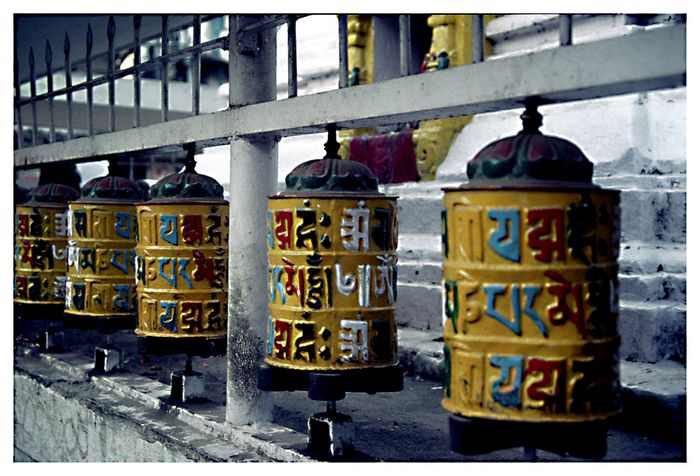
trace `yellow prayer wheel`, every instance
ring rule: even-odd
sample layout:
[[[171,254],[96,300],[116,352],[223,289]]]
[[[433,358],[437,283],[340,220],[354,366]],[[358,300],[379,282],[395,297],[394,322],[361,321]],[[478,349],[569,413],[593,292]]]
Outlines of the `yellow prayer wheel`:
[[[267,215],[268,232],[267,237],[270,314],[268,325],[266,368],[283,369],[292,373],[270,371],[275,377],[263,377],[262,390],[278,390],[285,386],[271,380],[283,380],[296,373],[302,381],[310,372],[316,374],[333,373],[357,376],[346,379],[341,386],[348,391],[393,391],[402,389],[402,379],[398,364],[395,307],[397,288],[397,198],[378,193],[377,178],[360,162],[341,160],[331,153],[326,158],[305,162],[294,169],[286,178],[286,191],[270,197]],[[303,382],[294,389],[309,389]],[[364,384],[357,384],[354,380],[364,379]]]
[[[90,179],[81,189],[81,198],[69,204],[68,225],[67,272],[65,312],[72,322],[81,327],[96,325],[96,318],[108,318],[112,320],[123,322],[125,326],[134,328],[136,293],[134,278],[134,265],[136,238],[136,203],[143,199],[143,191],[133,180],[111,175]]]
[[[16,206],[14,228],[15,243],[14,264],[15,269],[14,290],[14,301],[22,310],[22,317],[34,317],[38,318],[62,315],[65,298],[67,230],[67,210],[69,201],[78,198],[79,194],[74,188],[59,184],[45,184],[34,188],[29,194],[30,200]]]
[[[602,189],[592,184],[592,165],[576,145],[560,138],[540,134],[541,116],[530,106],[522,116],[525,129],[518,134],[487,145],[467,166],[469,182],[461,187],[444,189],[443,233],[445,393],[441,406],[458,418],[451,420],[452,430],[460,429],[461,418],[495,422],[548,424],[601,423],[621,411],[618,352],[620,341],[617,331],[618,301],[617,263],[620,235],[619,191]],[[461,446],[468,451],[468,446],[480,447],[477,435]]]
[[[136,282],[138,321],[136,332],[140,349],[147,352],[166,354],[183,353],[207,356],[224,354],[226,350],[228,282],[228,202],[223,199],[223,188],[213,178],[194,172],[194,161],[191,156],[184,172],[166,177],[151,187],[152,200],[137,205],[138,233],[136,251]]]

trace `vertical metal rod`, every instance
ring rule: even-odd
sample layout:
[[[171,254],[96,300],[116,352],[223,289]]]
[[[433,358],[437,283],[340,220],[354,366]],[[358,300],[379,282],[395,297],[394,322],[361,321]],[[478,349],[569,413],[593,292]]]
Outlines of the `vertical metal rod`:
[[[524,446],[523,449],[523,457],[524,461],[532,462],[536,462],[537,460],[537,451],[535,447]]]
[[[134,29],[134,46],[133,50],[135,71],[134,69],[134,114],[133,123],[135,128],[140,127],[141,123],[141,71],[139,67],[141,60],[141,15],[134,15],[133,21]]]
[[[277,186],[278,155],[277,140],[271,136],[260,135],[253,137],[232,137],[230,147],[230,175],[229,222],[236,225],[230,227],[229,250],[229,287],[227,359],[227,383],[226,420],[235,425],[271,420],[272,402],[268,394],[257,389],[257,368],[263,362],[269,304],[266,276],[258,270],[267,268],[266,227],[267,197],[275,193]],[[229,105],[233,108],[261,102],[274,101],[276,97],[276,36],[274,28],[258,32],[258,50],[255,55],[246,54],[236,47],[236,38],[242,27],[255,21],[256,17],[229,15]]]
[[[410,15],[403,14],[399,16],[400,52],[400,73],[402,77],[407,76],[411,74],[411,38]]]
[[[326,412],[329,413],[336,413],[337,411],[336,401],[331,400],[326,402]]]
[[[560,46],[567,46],[572,45],[572,15],[568,14],[559,15],[559,28]]]
[[[472,63],[478,63],[484,61],[484,38],[483,19],[483,15],[472,15]]]
[[[108,85],[109,120],[109,129],[112,133],[116,130],[115,119],[115,82],[112,76],[114,72],[114,65],[115,61],[114,52],[115,23],[114,16],[110,14],[107,29],[108,51],[107,57],[109,78]]]
[[[192,61],[192,115],[194,116],[200,114],[200,89],[201,79],[200,75],[201,67],[201,51],[197,49],[193,52]],[[193,15],[193,39],[192,46],[197,47],[201,42],[201,15]]]
[[[93,44],[93,36],[91,26],[89,23],[88,25],[86,43],[86,79],[88,82],[92,80],[92,63],[91,52]],[[86,90],[88,109],[88,135],[90,136],[94,135],[93,106],[93,85],[88,85]]]
[[[19,78],[19,61],[15,50],[14,55],[14,75],[15,101],[15,105],[17,125],[17,145],[18,149],[23,147],[24,143],[23,124],[21,108],[19,101],[21,101],[21,92]]]
[[[338,15],[339,33],[339,88],[346,88],[348,85],[348,76],[349,72],[348,59],[348,34],[347,15]]]
[[[166,57],[169,52],[168,23],[168,15],[162,15],[162,30],[161,39],[162,45],[161,56],[163,56],[161,67],[161,120],[164,122],[168,121],[169,95],[168,66],[168,61]]]
[[[68,33],[66,33],[64,39],[64,58],[66,87],[68,90],[66,97],[68,117],[68,138],[73,140],[74,136],[72,101],[72,92],[70,88],[72,87],[72,72],[70,60],[70,39]]]
[[[32,116],[32,145],[35,146],[37,145],[38,132],[37,121],[36,106],[36,102],[34,98],[36,97],[36,85],[35,62],[34,55],[32,46],[30,47],[29,57],[30,73],[30,93]]]
[[[52,59],[52,51],[49,40],[46,40],[45,57],[47,72],[47,93],[51,94],[53,91],[53,82]],[[49,116],[50,142],[52,143],[56,141],[55,132],[54,107],[54,98],[50,94],[48,98],[49,112]]]
[[[288,97],[296,97],[298,93],[297,82],[297,45],[296,24],[297,18],[291,14],[287,20],[287,30],[288,38],[287,36],[288,59]]]

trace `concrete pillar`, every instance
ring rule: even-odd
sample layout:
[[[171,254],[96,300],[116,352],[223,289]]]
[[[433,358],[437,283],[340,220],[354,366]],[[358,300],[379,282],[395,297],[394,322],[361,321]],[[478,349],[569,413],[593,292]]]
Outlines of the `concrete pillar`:
[[[271,420],[271,399],[257,389],[257,368],[264,358],[265,333],[268,314],[266,227],[267,196],[276,192],[277,176],[277,139],[272,137],[243,138],[234,136],[231,141],[230,182],[229,297],[227,364],[227,397],[226,420],[235,425],[252,424]],[[261,17],[230,15],[229,22],[229,103],[232,108],[276,99],[276,28],[241,37],[236,34],[243,27]]]

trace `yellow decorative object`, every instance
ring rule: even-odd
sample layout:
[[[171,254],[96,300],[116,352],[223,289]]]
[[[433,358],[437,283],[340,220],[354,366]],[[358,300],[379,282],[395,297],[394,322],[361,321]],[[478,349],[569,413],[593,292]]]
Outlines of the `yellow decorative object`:
[[[430,50],[425,56],[422,68],[423,72],[429,72],[472,63],[472,15],[431,15],[427,20],[427,24],[433,29]],[[413,133],[413,138],[418,168],[423,179],[434,179],[438,167],[444,160],[457,135],[472,119],[471,115],[422,121],[417,129]],[[484,57],[488,56],[492,49],[490,43],[484,42]],[[497,16],[495,15],[484,15],[484,25]]]
[[[65,308],[66,314],[81,316],[129,316],[135,314],[134,247],[136,243],[135,230],[136,224],[135,203],[131,202],[110,203],[106,201],[80,200],[69,203],[68,222],[67,274]]]
[[[471,418],[502,419],[533,422],[572,422],[604,419],[620,411],[619,400],[617,313],[617,260],[619,245],[619,192],[590,188],[579,190],[560,187],[546,191],[511,189],[447,189],[444,200],[443,225],[446,385],[443,407],[452,413]]]
[[[270,315],[266,362],[272,366],[303,370],[342,370],[389,367],[397,364],[395,309],[397,279],[396,256],[397,239],[396,198],[355,193],[326,193],[303,196],[281,195],[270,197],[268,216],[268,236]]]
[[[348,15],[347,21],[348,27],[348,55],[349,79],[348,84],[352,86],[355,85],[373,83],[374,67],[373,49],[374,45],[372,19],[372,15]]]
[[[412,138],[415,152],[417,166],[422,179],[434,179],[439,166],[445,159],[457,135],[471,120],[473,116],[459,116],[455,117],[422,121],[417,129],[413,130]]]
[[[15,223],[14,227],[15,243],[14,261],[15,265],[15,279],[14,302],[22,304],[32,304],[51,305],[63,308],[65,298],[67,227],[67,204],[36,204],[26,203],[15,207]]]
[[[191,200],[171,201],[160,200],[137,205],[138,237],[136,249],[136,277],[138,301],[138,327],[135,332],[138,336],[177,338],[225,337],[227,328],[228,246],[228,204],[224,201]]]

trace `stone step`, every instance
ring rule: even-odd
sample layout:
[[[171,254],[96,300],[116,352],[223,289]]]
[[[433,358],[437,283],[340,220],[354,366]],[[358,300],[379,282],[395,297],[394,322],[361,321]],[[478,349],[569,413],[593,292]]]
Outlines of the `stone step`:
[[[686,243],[686,192],[679,190],[628,190],[621,193],[621,230],[622,238],[626,241],[639,241],[673,243]]]
[[[646,242],[638,240],[623,240],[620,246],[619,269],[620,275],[651,275],[659,272],[676,273],[686,273],[686,245],[682,243],[670,243]],[[409,264],[426,265],[431,262],[433,266],[442,266],[442,248],[441,235],[437,233],[400,233],[398,243],[399,265],[409,266]],[[430,275],[431,279],[435,275]]]
[[[620,377],[622,389],[622,401],[624,410],[619,421],[638,429],[642,428],[662,437],[681,438],[685,437],[686,405],[686,367],[681,363],[665,360],[653,364],[628,361],[623,359],[620,363]],[[444,361],[442,333],[434,330],[428,332],[405,328],[400,328],[398,332],[399,358],[405,369],[412,373],[431,380],[442,381],[444,377]],[[649,425],[649,415],[653,415],[653,425]]]
[[[662,188],[661,186],[650,189],[635,187],[630,182],[610,180],[605,184],[622,190],[621,199],[621,231],[623,239],[630,241],[639,241],[684,243],[686,234],[686,193],[684,188],[680,188],[680,175],[675,175],[673,179],[669,177],[667,182],[679,182],[678,188]],[[400,235],[410,233],[441,233],[441,212],[443,208],[442,191],[436,186],[429,193],[424,185],[421,189],[405,187],[399,192],[398,209],[399,231]],[[652,180],[645,185],[654,185]]]
[[[398,277],[399,283],[412,284],[442,285],[442,261],[420,260],[403,260],[399,259],[398,264]]]
[[[436,330],[442,333],[442,308],[443,304],[442,293],[442,285],[429,285],[418,283],[405,283],[399,282],[397,287],[396,314],[397,325],[400,327],[409,327],[419,330]]]
[[[638,241],[629,241],[625,240],[621,244],[619,263],[620,275],[630,275],[634,274],[647,275],[659,272],[678,273],[686,273],[686,245],[682,243],[675,244],[649,243]]]
[[[684,262],[675,264],[670,260],[665,262],[666,266],[660,263],[656,265],[647,263],[653,261],[652,257],[645,257],[646,261],[642,263],[628,259],[620,259],[619,288],[620,299],[631,301],[639,300],[648,302],[653,301],[669,301],[686,303],[686,274],[682,272],[665,273],[664,269],[674,269],[685,270]],[[424,249],[422,259],[413,259],[413,255],[419,253],[415,251],[408,253],[400,253],[398,264],[398,279],[401,284],[441,285],[443,277],[442,272],[442,259],[434,259],[438,251],[432,250],[432,257]],[[650,269],[648,274],[641,274],[636,271],[643,267]],[[657,272],[658,265],[662,265],[662,270]]]
[[[640,362],[654,363],[664,360],[686,361],[686,305],[677,303],[661,301],[651,302],[627,301],[621,301],[618,325],[618,331],[621,337],[620,355],[622,359]]]
[[[686,306],[683,302],[661,301],[646,302],[625,299],[620,301],[620,309],[618,325],[618,332],[621,337],[620,356],[624,359],[642,362],[656,362],[669,359],[685,362],[686,356]],[[397,326],[417,330],[442,332],[443,320],[443,308],[442,286],[399,282],[396,306]]]
[[[652,275],[619,275],[619,296],[621,300],[632,301],[642,301],[649,302],[658,301],[677,302],[686,303],[686,277],[685,273],[673,273],[659,272]],[[399,272],[399,279],[401,275]]]

